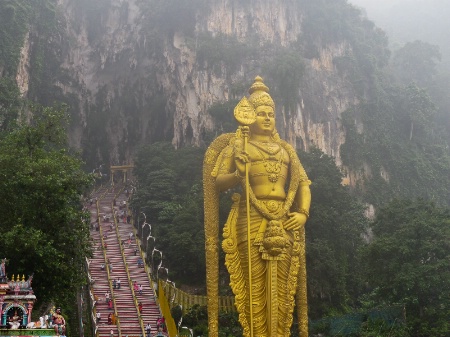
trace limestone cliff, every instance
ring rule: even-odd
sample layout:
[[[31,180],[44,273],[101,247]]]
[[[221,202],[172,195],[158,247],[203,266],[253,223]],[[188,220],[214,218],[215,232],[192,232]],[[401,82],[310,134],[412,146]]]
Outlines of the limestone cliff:
[[[89,164],[129,162],[138,146],[160,140],[171,140],[175,146],[200,145],[205,141],[205,134],[217,132],[217,121],[209,112],[210,106],[242,97],[255,76],[260,74],[271,89],[277,105],[277,127],[281,135],[296,147],[307,149],[314,144],[340,161],[339,147],[345,138],[339,121],[341,113],[358,101],[355,85],[350,81],[346,72],[338,71],[334,60],[354,55],[351,43],[342,38],[329,43],[317,35],[318,41],[311,41],[315,36],[305,30],[305,21],[311,13],[305,12],[301,1],[287,0],[266,0],[252,1],[216,0],[204,3],[207,8],[193,8],[191,22],[169,8],[175,19],[184,18],[186,25],[159,28],[166,18],[154,18],[160,1],[122,0],[89,1],[85,0],[57,0],[59,24],[63,32],[59,33],[57,75],[52,79],[53,95],[50,99],[68,101],[73,117],[71,132],[71,142],[82,149]],[[299,76],[290,84],[283,84],[283,72],[274,66],[284,54],[297,59],[302,68]],[[22,93],[28,94],[27,63],[32,49],[28,37],[24,42],[20,65],[17,77]],[[213,43],[224,40],[228,45],[221,46],[219,52],[228,52],[215,58],[210,56],[205,41]],[[290,104],[283,103],[283,90],[286,86],[290,91]],[[241,57],[238,50],[245,50]]]

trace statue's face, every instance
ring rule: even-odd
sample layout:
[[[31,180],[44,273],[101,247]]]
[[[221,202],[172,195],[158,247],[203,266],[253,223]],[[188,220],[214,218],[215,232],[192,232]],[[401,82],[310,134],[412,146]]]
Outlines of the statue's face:
[[[256,113],[256,120],[250,127],[252,133],[259,135],[268,135],[270,136],[275,128],[275,117],[274,110],[271,106],[259,106],[255,109]]]

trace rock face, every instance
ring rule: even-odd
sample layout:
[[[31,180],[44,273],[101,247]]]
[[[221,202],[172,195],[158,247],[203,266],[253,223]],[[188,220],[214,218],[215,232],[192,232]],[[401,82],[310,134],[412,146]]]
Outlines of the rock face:
[[[141,0],[105,0],[101,1],[73,0],[58,0],[58,11],[62,28],[59,57],[61,78],[55,78],[52,84],[61,93],[57,100],[68,100],[74,120],[70,131],[72,144],[82,149],[89,164],[129,162],[140,145],[160,140],[171,140],[175,146],[202,145],[206,134],[216,132],[217,122],[207,110],[213,105],[244,96],[255,75],[261,75],[271,89],[278,85],[270,81],[275,77],[265,73],[265,65],[273,63],[277,50],[290,50],[302,60],[304,67],[302,75],[294,89],[295,103],[288,107],[280,103],[280,91],[273,93],[277,106],[277,127],[282,137],[298,148],[307,149],[313,144],[332,156],[340,163],[339,147],[344,138],[339,121],[340,114],[357,101],[354,90],[345,77],[336,71],[333,59],[352,53],[352,46],[345,42],[321,45],[315,57],[305,58],[292,46],[302,42],[304,13],[295,0],[270,0],[250,1],[216,0],[208,2],[208,8],[194,11],[192,30],[174,29],[154,31],[151,13]],[[231,68],[225,61],[209,59],[199,62],[200,45],[205,36],[214,41],[232,39],[239,45],[257,51],[258,55],[247,53]],[[18,74],[18,81],[24,96],[27,91],[27,55],[30,41],[25,39],[22,59]]]

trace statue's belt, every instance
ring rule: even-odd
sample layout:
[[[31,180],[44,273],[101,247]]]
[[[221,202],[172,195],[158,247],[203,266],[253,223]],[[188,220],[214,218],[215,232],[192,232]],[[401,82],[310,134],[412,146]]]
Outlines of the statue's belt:
[[[285,202],[284,200],[268,199],[258,199],[258,203],[259,203],[265,208],[267,212],[276,216],[277,213],[283,214],[284,206]],[[246,207],[246,202],[244,198],[241,198],[240,202],[240,206],[242,207]],[[255,207],[253,208],[258,211],[258,207],[257,207],[252,203],[250,203],[251,207]],[[282,217],[281,215],[280,218]]]
[[[257,201],[262,203],[269,213],[276,215],[278,212],[282,215],[277,219],[283,222],[286,220],[286,212],[284,212],[285,201],[283,200],[265,199],[261,199]],[[259,213],[262,218],[259,227],[258,231],[253,242],[253,245],[261,245],[263,239],[266,231],[267,225],[270,220],[265,217],[258,210],[252,203],[251,206],[255,212]],[[245,209],[246,205],[245,199],[240,199],[240,209]],[[285,235],[289,242],[293,242],[292,235],[285,233]]]

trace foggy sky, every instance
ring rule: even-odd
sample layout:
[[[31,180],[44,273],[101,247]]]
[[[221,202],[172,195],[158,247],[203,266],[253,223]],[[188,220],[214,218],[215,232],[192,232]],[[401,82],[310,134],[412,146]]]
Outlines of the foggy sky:
[[[450,71],[450,21],[448,18],[450,11],[450,0],[348,0],[348,2],[365,10],[367,17],[386,32],[389,38],[391,46],[396,49],[408,42],[419,40],[435,45],[439,46],[442,56],[442,64],[446,63]]]

